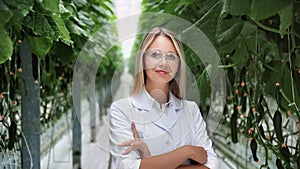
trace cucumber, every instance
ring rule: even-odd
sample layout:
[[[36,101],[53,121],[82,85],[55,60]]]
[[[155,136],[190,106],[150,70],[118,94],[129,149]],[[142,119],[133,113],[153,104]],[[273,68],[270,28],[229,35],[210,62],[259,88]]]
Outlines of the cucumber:
[[[244,92],[241,92],[241,102],[242,108],[241,109],[242,113],[245,113],[246,112],[247,104],[247,96],[244,96]],[[243,91],[245,91],[244,89]]]
[[[253,158],[255,162],[258,162],[259,160],[257,156],[257,143],[255,139],[252,139],[250,143],[250,146]]]
[[[231,117],[230,121],[232,122],[230,122],[231,128],[231,135],[232,141],[233,143],[237,143],[238,142],[237,131],[237,124],[238,112],[236,104],[234,107],[234,112]]]
[[[265,114],[264,113],[264,107],[261,105],[259,105],[257,112],[258,110],[259,114],[257,121],[259,123],[263,118]]]
[[[259,128],[260,135],[261,135],[263,139],[266,139],[265,132],[264,134],[264,129],[262,125],[260,125]]]
[[[285,160],[285,165],[288,165],[289,167],[290,163],[290,153],[288,147],[287,146],[285,147],[281,147],[280,151],[282,155],[284,160]]]
[[[273,120],[274,127],[277,138],[281,144],[284,143],[284,139],[282,133],[282,118],[281,113],[277,110],[274,115]]]
[[[10,126],[9,129],[9,139],[8,146],[8,150],[12,150],[13,149],[16,136],[17,126],[15,122],[13,121],[12,121]]]
[[[277,158],[276,161],[276,165],[278,169],[284,169],[284,168],[280,159]]]

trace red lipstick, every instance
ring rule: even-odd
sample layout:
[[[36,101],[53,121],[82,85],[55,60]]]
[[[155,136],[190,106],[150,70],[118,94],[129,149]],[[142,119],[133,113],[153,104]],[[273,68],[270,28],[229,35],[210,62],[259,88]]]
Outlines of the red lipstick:
[[[163,75],[166,74],[168,74],[168,72],[164,70],[155,70],[155,72],[156,72]]]

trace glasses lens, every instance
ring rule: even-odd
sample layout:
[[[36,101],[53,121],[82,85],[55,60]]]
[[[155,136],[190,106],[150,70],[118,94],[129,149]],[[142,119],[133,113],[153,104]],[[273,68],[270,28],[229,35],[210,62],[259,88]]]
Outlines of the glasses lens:
[[[178,56],[174,56],[176,55],[172,53],[167,53],[165,57],[166,57],[166,60],[171,61],[175,61],[177,57]]]
[[[149,51],[150,57],[154,59],[157,59],[158,60],[162,58],[162,55],[160,51],[156,50],[157,51]]]
[[[178,58],[177,54],[170,52],[169,52],[164,55],[162,52],[163,51],[157,50],[148,50],[145,52],[146,56],[148,56],[152,59],[157,60],[157,61],[162,59],[163,56],[165,56],[165,59],[168,61],[174,61],[174,62],[178,60],[179,56]]]

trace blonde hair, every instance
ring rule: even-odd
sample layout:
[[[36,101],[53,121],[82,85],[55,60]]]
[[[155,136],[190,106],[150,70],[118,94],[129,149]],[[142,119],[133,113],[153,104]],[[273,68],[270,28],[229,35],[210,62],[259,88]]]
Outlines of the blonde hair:
[[[182,45],[179,39],[176,34],[171,31],[164,28],[158,27],[156,27],[149,31],[144,38],[139,48],[138,54],[137,54],[136,58],[135,75],[134,82],[131,95],[134,95],[140,93],[144,86],[145,80],[144,63],[143,56],[145,51],[150,45],[154,40],[156,37],[162,35],[168,37],[172,42],[176,50],[176,51],[180,58],[179,66],[179,70],[176,74],[174,78],[169,82],[169,89],[177,98],[182,99],[185,97],[185,70],[184,57],[184,53]]]

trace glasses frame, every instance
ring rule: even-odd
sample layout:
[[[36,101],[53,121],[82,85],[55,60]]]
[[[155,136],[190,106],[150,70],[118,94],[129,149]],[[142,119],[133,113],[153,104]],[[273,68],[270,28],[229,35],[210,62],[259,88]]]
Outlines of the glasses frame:
[[[149,50],[145,50],[144,55],[145,56],[150,56],[149,58],[156,61],[157,62],[161,61],[163,58],[164,57],[167,62],[170,63],[174,62],[175,63],[177,62],[178,63],[180,62],[180,58],[179,55],[173,52],[160,50],[158,49],[147,49]],[[156,52],[158,52],[162,54],[158,59],[151,57],[152,54]],[[167,54],[172,54],[174,55],[176,59],[172,60],[167,59]],[[150,52],[152,53],[149,53]]]

